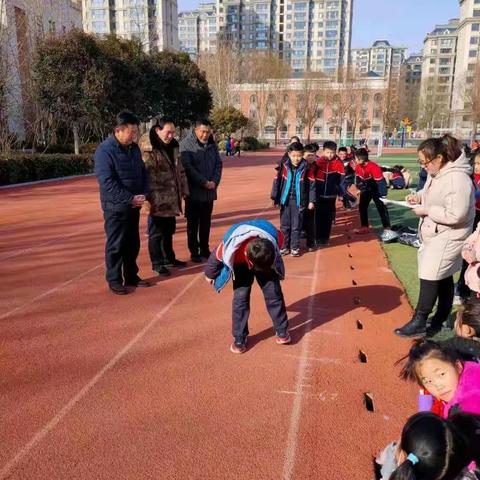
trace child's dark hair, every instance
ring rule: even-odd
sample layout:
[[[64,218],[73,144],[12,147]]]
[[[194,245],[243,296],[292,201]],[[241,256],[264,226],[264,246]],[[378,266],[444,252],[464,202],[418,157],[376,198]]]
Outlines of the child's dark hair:
[[[301,141],[299,137],[297,136],[292,136],[290,139],[289,143],[291,144],[294,143],[301,143]]]
[[[405,360],[407,360],[400,373],[400,378],[406,380],[417,381],[420,385],[422,384],[417,372],[417,366],[419,362],[432,358],[446,362],[455,365],[457,361],[461,361],[461,357],[457,351],[442,344],[440,344],[431,340],[419,339],[414,341],[412,346],[408,354],[397,362],[397,365]]]
[[[263,238],[255,238],[248,244],[247,251],[247,255],[248,259],[252,262],[254,270],[265,272],[269,271],[272,267],[275,260],[276,254],[275,248],[271,241]]]
[[[460,141],[448,134],[446,134],[439,138],[431,138],[424,141],[418,146],[418,152],[422,152],[425,156],[427,160],[432,161],[438,156],[442,156],[442,165],[443,165],[449,162],[454,162],[462,153]]]
[[[338,149],[338,153],[343,152],[348,154],[348,150],[347,147],[341,147],[339,148]]]
[[[324,149],[332,150],[336,152],[337,150],[337,144],[333,141],[325,141],[323,145],[323,149],[326,150]]]
[[[318,144],[314,143],[309,144],[305,145],[304,150],[307,153],[316,153],[318,150],[319,149]]]
[[[422,412],[411,417],[403,428],[400,447],[408,456],[406,461],[401,464],[390,476],[390,480],[452,480],[457,479],[463,470],[473,461],[478,462],[480,458],[480,416],[471,414],[461,413],[454,415],[446,420],[435,414],[428,412]]]
[[[355,157],[359,159],[359,160],[368,161],[369,161],[369,155],[368,151],[364,148],[360,148],[355,151]]]
[[[459,325],[467,325],[472,328],[475,332],[475,337],[480,337],[480,299],[475,296],[475,297],[467,299],[462,305],[458,307],[457,312],[457,322],[459,322]]]
[[[296,142],[291,144],[290,144],[287,149],[287,153],[294,152],[304,152],[304,148],[302,144],[300,142]]]

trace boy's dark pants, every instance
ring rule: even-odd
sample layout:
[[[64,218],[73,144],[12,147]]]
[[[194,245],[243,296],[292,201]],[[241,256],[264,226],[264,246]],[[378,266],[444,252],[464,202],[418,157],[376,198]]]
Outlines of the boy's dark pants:
[[[330,198],[325,198],[321,197],[317,199],[315,210],[316,234],[316,241],[320,243],[326,243],[329,241],[333,222],[335,218],[336,208],[336,197]]]
[[[364,191],[366,192],[361,192],[360,197],[359,207],[361,223],[362,227],[369,227],[368,209],[369,203],[373,200],[375,204],[379,214],[381,218],[382,224],[384,228],[390,228],[390,221],[388,211],[386,206],[380,199],[379,195],[370,191]]]
[[[300,210],[295,201],[289,199],[286,204],[281,206],[280,213],[281,230],[284,235],[284,243],[283,247],[287,249],[300,249],[300,243],[301,233],[303,218],[303,211]]]
[[[278,275],[275,271],[271,270],[267,273],[260,273],[249,269],[247,265],[242,263],[234,266],[233,294],[232,309],[232,334],[234,338],[243,341],[249,333],[248,326],[248,320],[250,312],[250,295],[254,279],[256,279],[263,293],[267,309],[273,323],[276,333],[282,336],[285,334],[288,328],[288,320],[285,303]]]
[[[303,214],[303,229],[306,233],[306,243],[308,248],[314,247],[315,243],[315,211],[313,210],[306,209]]]

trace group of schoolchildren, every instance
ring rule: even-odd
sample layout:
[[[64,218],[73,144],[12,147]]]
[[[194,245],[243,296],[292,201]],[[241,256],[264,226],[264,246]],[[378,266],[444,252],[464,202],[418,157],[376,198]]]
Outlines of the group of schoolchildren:
[[[357,149],[344,147],[337,149],[337,144],[332,141],[325,141],[320,156],[318,144],[314,143],[303,146],[297,137],[293,137],[287,150],[277,167],[277,172],[274,179],[271,196],[274,205],[280,208],[280,226],[285,239],[281,254],[296,257],[301,256],[300,239],[304,231],[308,251],[312,251],[317,247],[324,247],[329,245],[332,227],[336,217],[336,198],[341,198],[345,208],[350,209],[357,204],[357,196],[350,191],[354,183],[359,193],[359,206],[361,226],[355,233],[364,234],[369,232],[368,206],[373,199],[381,218],[384,229],[381,240],[388,241],[397,235],[392,232],[387,208],[381,198],[387,196],[388,188],[381,167],[369,159],[368,148]]]
[[[387,209],[380,199],[386,195],[386,181],[379,166],[369,160],[367,149],[360,149],[355,152],[337,148],[333,142],[324,142],[322,154],[318,156],[318,146],[314,144],[304,146],[298,141],[293,141],[288,147],[286,155],[279,164],[272,191],[272,200],[280,209],[281,231],[267,220],[251,220],[234,225],[228,230],[219,246],[212,252],[205,271],[206,280],[219,292],[229,281],[233,280],[232,325],[233,341],[229,348],[234,353],[241,354],[247,350],[251,287],[256,280],[262,290],[267,308],[273,323],[277,345],[284,345],[291,342],[287,312],[280,282],[286,276],[282,256],[288,253],[295,257],[299,255],[301,232],[305,230],[308,248],[327,245],[335,213],[335,203],[338,196],[342,198],[345,208],[350,208],[357,202],[357,197],[349,192],[349,188],[354,182],[360,193],[360,212],[362,227],[356,233],[364,233],[369,226],[366,211],[371,200],[375,202],[387,233],[390,227]],[[480,299],[478,295],[467,299],[458,310],[455,325],[455,338],[440,342],[427,339],[415,340],[400,374],[404,380],[415,380],[420,386],[418,412],[405,423],[400,440],[389,445],[377,459],[378,478],[396,480],[480,480],[480,362]],[[480,234],[478,230],[467,242],[463,254],[470,268],[475,269],[467,283],[471,289],[480,292]],[[480,156],[475,171],[475,181],[480,181]]]

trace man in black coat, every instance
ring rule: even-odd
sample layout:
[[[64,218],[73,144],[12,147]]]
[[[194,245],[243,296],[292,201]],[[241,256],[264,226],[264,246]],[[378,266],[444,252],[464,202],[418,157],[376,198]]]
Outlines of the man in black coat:
[[[185,213],[187,220],[187,227],[188,245],[193,263],[200,263],[203,258],[208,259],[210,255],[209,240],[213,204],[217,197],[217,188],[221,180],[222,164],[218,150],[212,136],[211,123],[207,120],[200,120],[195,123],[195,127],[190,133],[180,144],[181,159],[188,179],[190,193],[186,200],[185,207]]]
[[[139,120],[135,115],[129,112],[122,112],[117,115],[114,133],[98,146],[94,156],[95,172],[100,188],[100,196],[104,217],[104,226],[106,234],[105,260],[106,266],[106,279],[112,292],[118,295],[123,295],[129,292],[124,286],[147,287],[151,285],[138,276],[138,267],[136,261],[140,248],[139,225],[140,210],[144,202],[148,187],[146,171],[139,147],[134,141],[138,135]]]

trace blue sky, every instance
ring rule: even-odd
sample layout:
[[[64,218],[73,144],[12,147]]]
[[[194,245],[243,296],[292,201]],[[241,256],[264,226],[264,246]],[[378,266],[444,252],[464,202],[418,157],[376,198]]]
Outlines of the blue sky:
[[[352,43],[352,47],[367,47],[376,39],[388,39],[392,44],[409,47],[410,52],[418,52],[422,47],[425,34],[433,29],[435,24],[447,22],[451,18],[456,18],[459,14],[459,0],[354,0],[354,21]],[[179,11],[192,9],[199,5],[199,0],[178,0]],[[209,0],[201,0],[205,3]]]

